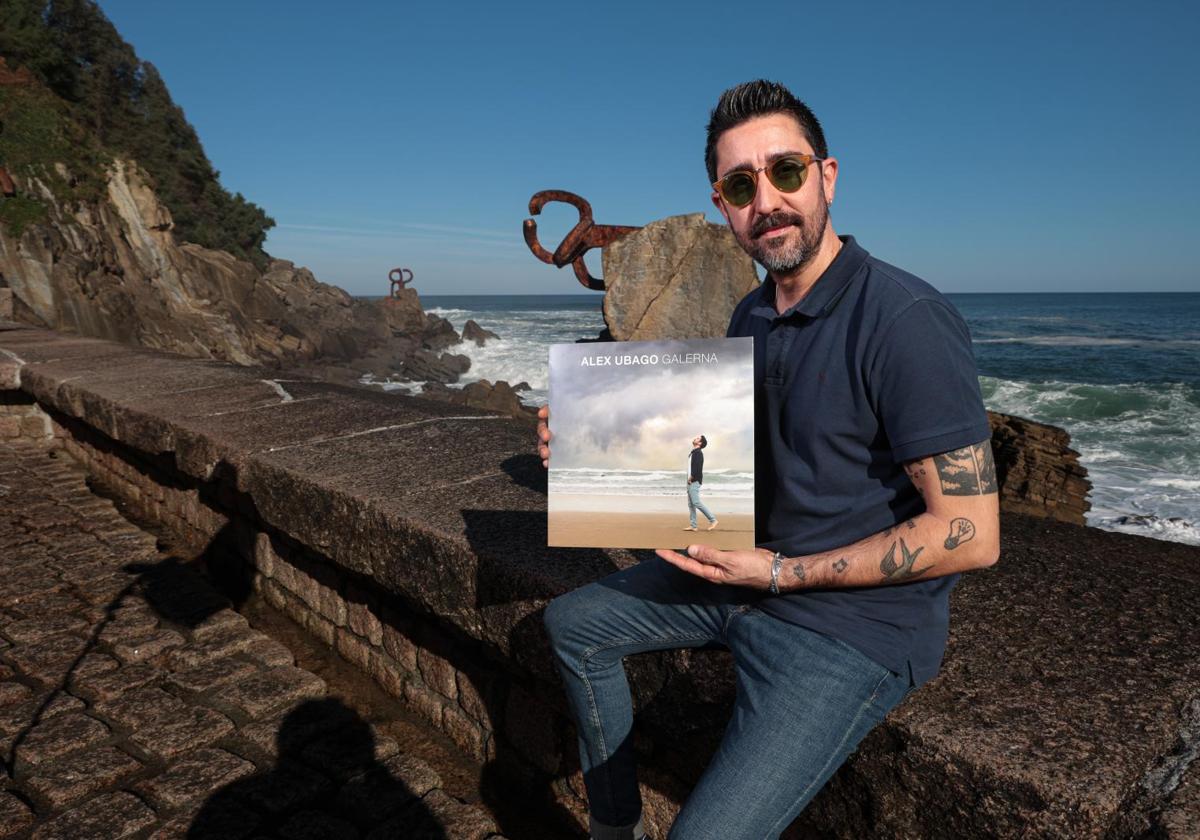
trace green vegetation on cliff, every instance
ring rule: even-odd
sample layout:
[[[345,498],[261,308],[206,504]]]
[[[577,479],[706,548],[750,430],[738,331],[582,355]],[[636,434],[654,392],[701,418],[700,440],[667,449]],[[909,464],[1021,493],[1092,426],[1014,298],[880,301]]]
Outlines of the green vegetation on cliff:
[[[0,83],[0,165],[56,182],[49,185],[62,199],[95,196],[104,182],[103,166],[115,156],[134,158],[151,177],[158,195],[173,215],[176,233],[184,240],[228,252],[263,265],[267,258],[261,247],[273,220],[258,206],[222,188],[194,130],[172,99],[154,65],[140,60],[92,0],[3,0],[0,4],[0,52],[10,70],[25,67],[41,85]],[[9,199],[0,201],[0,220],[16,228],[37,220],[37,196],[29,196],[19,208]],[[53,163],[65,164],[74,181],[68,183],[54,172]]]

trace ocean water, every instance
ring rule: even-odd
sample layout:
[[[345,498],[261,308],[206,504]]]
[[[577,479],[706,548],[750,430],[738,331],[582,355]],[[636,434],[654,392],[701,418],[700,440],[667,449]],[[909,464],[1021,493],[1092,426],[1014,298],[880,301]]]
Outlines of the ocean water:
[[[686,444],[680,453],[680,468],[674,471],[653,470],[575,468],[553,469],[550,474],[550,489],[565,496],[611,496],[637,500],[643,510],[679,510],[686,506],[685,467],[687,450]],[[752,473],[721,469],[704,469],[703,498],[708,505],[716,498],[722,499],[721,510],[732,513],[753,513],[754,486]],[[672,500],[671,506],[663,506],[656,503],[667,499]]]
[[[1200,294],[1134,294],[961,294],[948,296],[970,325],[986,407],[1063,427],[1068,431],[1093,484],[1090,526],[1200,545]],[[473,365],[462,384],[479,379],[529,382],[526,402],[543,405],[548,395],[547,345],[595,336],[603,327],[600,294],[421,297],[426,310],[449,319],[459,331],[469,318],[502,337],[481,347],[465,345]],[[676,476],[661,476],[663,491],[677,493]]]

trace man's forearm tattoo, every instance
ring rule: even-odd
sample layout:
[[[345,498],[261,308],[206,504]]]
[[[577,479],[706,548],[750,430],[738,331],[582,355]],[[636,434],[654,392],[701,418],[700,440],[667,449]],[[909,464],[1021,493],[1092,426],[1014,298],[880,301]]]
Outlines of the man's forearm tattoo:
[[[948,496],[966,496],[991,494],[998,492],[995,466],[990,441],[986,441],[935,456],[932,459],[940,478],[942,494]]]
[[[848,566],[848,561],[843,557],[832,563],[834,570],[840,575]]]
[[[933,567],[933,563],[918,569],[914,567],[917,559],[924,547],[917,547],[914,551],[910,551],[902,536],[898,541],[902,555],[902,560],[898,564],[895,558],[897,543],[893,542],[879,566],[885,581],[896,582],[915,579]]]
[[[947,550],[952,550],[956,548],[960,545],[971,540],[975,535],[975,527],[969,519],[959,517],[954,519],[950,523],[950,528],[949,533],[945,541],[944,546]]]
[[[798,582],[804,582],[806,579],[806,570],[802,560],[795,562],[792,568],[792,574]]]

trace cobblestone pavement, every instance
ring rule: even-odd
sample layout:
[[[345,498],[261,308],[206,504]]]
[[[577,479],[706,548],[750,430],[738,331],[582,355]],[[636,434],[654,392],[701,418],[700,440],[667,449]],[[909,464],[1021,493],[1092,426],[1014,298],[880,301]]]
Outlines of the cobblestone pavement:
[[[486,813],[447,794],[436,771],[416,756],[404,754],[349,707],[328,696],[322,679],[296,666],[288,648],[255,630],[190,566],[158,552],[154,538],[125,521],[110,502],[89,492],[80,468],[65,455],[27,441],[0,441],[0,840],[11,838],[271,838],[479,838],[496,837],[496,825]]]

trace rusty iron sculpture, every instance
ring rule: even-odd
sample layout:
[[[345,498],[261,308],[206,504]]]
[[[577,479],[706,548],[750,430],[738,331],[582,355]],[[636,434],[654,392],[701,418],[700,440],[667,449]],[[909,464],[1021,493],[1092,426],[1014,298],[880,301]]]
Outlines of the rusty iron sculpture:
[[[585,199],[571,192],[560,190],[545,190],[534,194],[529,203],[529,212],[533,215],[538,215],[546,204],[555,200],[570,204],[579,211],[580,220],[565,237],[553,253],[546,250],[538,241],[536,221],[531,218],[523,221],[524,238],[534,256],[544,262],[562,268],[571,263],[578,281],[587,289],[601,291],[606,289],[603,279],[591,275],[584,261],[584,254],[591,248],[601,248],[641,228],[637,226],[598,225],[593,222],[591,206]]]
[[[391,284],[389,297],[398,299],[400,291],[413,281],[413,272],[407,268],[393,268],[388,275]]]

